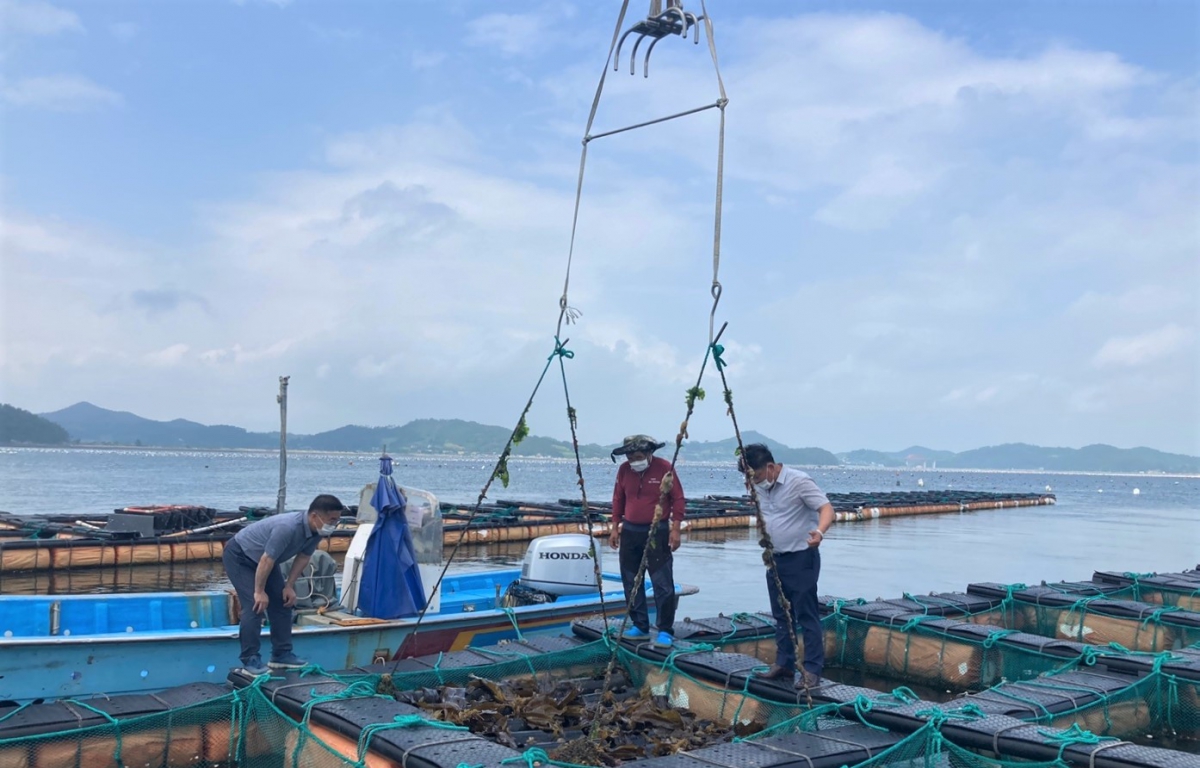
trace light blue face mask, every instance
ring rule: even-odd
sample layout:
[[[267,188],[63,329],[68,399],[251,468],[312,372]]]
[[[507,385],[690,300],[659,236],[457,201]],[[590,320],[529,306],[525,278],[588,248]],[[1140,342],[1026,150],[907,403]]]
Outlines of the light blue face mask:
[[[336,528],[336,524],[323,524],[318,533],[322,536],[329,536],[333,533]]]
[[[645,471],[649,465],[649,460],[643,460],[639,461],[630,461],[629,465],[632,470],[639,473]]]

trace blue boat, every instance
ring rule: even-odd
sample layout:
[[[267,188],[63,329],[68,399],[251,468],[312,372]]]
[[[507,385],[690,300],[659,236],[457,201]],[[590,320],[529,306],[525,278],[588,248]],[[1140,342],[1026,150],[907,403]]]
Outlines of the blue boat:
[[[22,703],[40,699],[149,691],[200,681],[223,682],[237,661],[239,646],[233,595],[215,589],[211,591],[121,595],[9,596],[0,600],[0,699]],[[600,593],[559,596],[556,601],[508,608],[499,605],[502,592],[522,575],[519,568],[448,576],[442,584],[440,611],[426,615],[415,635],[416,617],[379,622],[342,612],[300,612],[294,634],[295,652],[326,669],[346,669],[401,657],[495,644],[502,640],[537,634],[561,634],[573,620],[601,613]],[[620,619],[625,610],[619,577],[605,574],[603,595],[608,615]]]

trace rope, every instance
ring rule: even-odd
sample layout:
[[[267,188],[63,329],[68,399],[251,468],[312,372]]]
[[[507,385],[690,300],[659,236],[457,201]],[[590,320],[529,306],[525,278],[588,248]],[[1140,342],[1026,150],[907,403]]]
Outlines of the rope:
[[[989,634],[982,642],[982,648],[990,650],[999,641],[1013,634],[1018,634],[1020,630],[1010,629],[1000,629]]]
[[[773,579],[780,604],[787,621],[787,628],[792,644],[794,652],[798,653],[800,646],[795,626],[796,618],[790,601],[786,595],[776,565],[773,544],[765,526],[760,499],[753,481],[753,471],[748,464],[744,464],[745,479],[755,511],[756,525],[759,535],[759,542],[763,549],[763,561],[768,570],[769,578]],[[727,410],[732,422],[738,447],[737,452],[738,456],[744,456],[745,446],[735,414],[732,391],[728,385],[724,362],[717,369],[721,379]],[[811,709],[813,702],[806,675],[800,675],[807,704]],[[725,323],[710,346],[710,351],[716,354],[724,351],[717,342],[725,329]]]
[[[711,293],[714,300],[709,323],[709,343],[714,352],[714,356],[718,370],[722,370],[725,364],[720,358],[721,349],[715,348],[716,338],[714,334],[715,315],[723,290],[719,280],[720,252],[722,217],[724,152],[726,112],[728,98],[720,72],[712,22],[707,11],[704,0],[700,1],[709,51],[711,56],[719,90],[719,97],[716,105],[720,110],[715,198],[713,252],[713,279]]]
[[[662,519],[664,508],[674,483],[675,468],[684,440],[687,436],[687,425],[693,413],[696,401],[705,397],[700,385],[711,353],[711,347],[703,358],[696,385],[688,391],[685,400],[687,408],[685,417],[676,436],[674,452],[670,464],[670,472],[665,475],[660,484],[659,498],[651,521],[646,544],[634,581],[626,602],[626,609],[617,635],[622,636],[629,621],[633,598],[643,590],[645,576],[650,554],[657,541],[657,531]],[[602,690],[607,691],[611,684],[611,679],[617,659],[617,652],[620,647],[619,642],[613,644],[613,650],[606,668]],[[591,737],[595,737],[600,723],[597,719],[593,723],[590,733]]]
[[[568,306],[568,298],[570,275],[576,238],[584,177],[585,173],[590,132],[595,120],[608,70],[614,54],[628,8],[629,0],[623,0],[618,16],[608,54],[594,96],[583,137],[567,262],[563,291],[559,302],[560,310],[555,336],[561,335],[563,323],[569,324],[579,318],[579,312]]]
[[[856,718],[864,725],[874,730],[883,731],[888,731],[885,727],[872,724],[865,719],[865,716],[873,710],[875,705],[875,701],[863,694],[858,694],[852,702],[853,710]]]
[[[699,653],[710,652],[715,650],[715,646],[705,643],[695,643],[684,649],[675,649],[670,652],[663,661],[660,666],[660,670],[665,671],[669,666],[673,666],[676,658],[683,655]]]
[[[122,754],[122,750],[123,744],[122,739],[121,724],[118,720],[108,713],[89,705],[83,701],[71,700],[70,703],[90,711],[103,717],[108,723],[114,727],[115,746],[113,758],[117,765],[123,765]]]
[[[313,708],[324,703],[354,698],[371,698],[375,697],[387,699],[392,699],[390,697],[377,694],[376,685],[373,681],[364,679],[356,682],[333,694],[318,695],[315,688],[310,691],[312,698],[301,707],[304,711],[301,723],[307,725],[310,719]]]
[[[592,560],[594,577],[599,597],[603,624],[607,631],[608,619],[603,578],[588,501],[579,448],[577,429],[577,414],[571,403],[564,361],[574,353],[559,355],[559,362],[569,426],[571,434],[577,480],[582,499],[580,510],[586,522],[590,556]],[[518,628],[518,637],[520,640],[520,633]]]
[[[1096,745],[1108,741],[1119,741],[1113,737],[1101,737],[1081,728],[1077,723],[1073,723],[1069,728],[1058,732],[1047,732],[1039,729],[1038,734],[1046,739],[1051,746],[1058,745],[1059,747],[1056,759],[1061,761],[1065,750],[1070,746],[1081,745]]]
[[[390,723],[372,723],[363,727],[358,740],[358,762],[362,762],[368,753],[370,740],[380,731],[416,727],[426,727],[454,731],[470,731],[467,727],[441,721],[427,719],[420,715],[396,715]]]
[[[560,341],[556,333],[554,350],[548,357],[545,365],[521,413],[520,417],[498,459],[492,473],[480,491],[475,504],[468,516],[440,573],[430,592],[436,593],[455,558],[473,521],[480,512],[488,491],[495,480],[499,478],[507,488],[508,482],[508,473],[507,462],[512,450],[528,433],[526,417],[554,359],[559,358],[573,357],[573,353],[565,348],[566,340]],[[429,608],[428,600],[418,616],[409,636],[413,637],[418,633]],[[400,660],[399,651],[390,671],[394,673]]]
[[[517,636],[518,641],[524,641],[524,638],[522,634],[513,607],[502,607],[502,610],[509,619],[513,626]]]

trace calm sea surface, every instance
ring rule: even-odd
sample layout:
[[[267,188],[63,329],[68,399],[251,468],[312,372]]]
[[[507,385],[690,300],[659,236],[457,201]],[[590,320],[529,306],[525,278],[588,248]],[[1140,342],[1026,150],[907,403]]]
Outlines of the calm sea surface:
[[[1089,579],[1094,570],[1169,571],[1195,568],[1200,560],[1200,478],[1188,477],[812,468],[808,470],[826,492],[956,489],[1001,492],[1043,492],[1048,485],[1058,497],[1058,505],[837,524],[822,547],[821,593],[850,597],[871,597],[963,589],[972,581],[1025,582]],[[229,509],[242,505],[274,506],[279,459],[271,453],[77,449],[0,449],[0,510],[23,514],[69,513],[90,516],[128,505],[186,503]],[[683,601],[681,612],[693,616],[768,607],[759,548],[749,528],[687,535],[676,559],[676,580],[700,586],[700,593]],[[223,583],[220,565],[207,563],[172,569],[146,568],[35,577],[3,577],[3,592],[199,588]],[[303,508],[316,493],[331,492],[354,504],[362,487],[376,479],[378,464],[373,455],[294,453],[289,456],[288,507]],[[395,474],[402,484],[427,489],[444,501],[473,502],[492,468],[491,458],[398,457]],[[554,500],[577,495],[573,462],[514,458],[508,489],[495,484],[489,499]],[[679,464],[679,473],[688,496],[741,493],[740,477],[728,466],[706,463]],[[524,554],[525,544],[463,548],[451,570],[463,570],[517,563]],[[583,466],[590,498],[608,499],[615,475],[615,464],[593,460]],[[616,569],[615,557],[607,557],[605,570]]]

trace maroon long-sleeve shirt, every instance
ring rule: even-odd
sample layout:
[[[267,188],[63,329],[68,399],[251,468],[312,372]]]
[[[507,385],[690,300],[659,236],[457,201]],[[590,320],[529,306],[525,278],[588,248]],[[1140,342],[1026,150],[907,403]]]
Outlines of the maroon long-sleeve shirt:
[[[659,500],[661,479],[672,470],[670,462],[663,458],[652,457],[648,468],[640,473],[633,470],[627,462],[621,464],[618,469],[614,490],[612,520],[614,524],[624,521],[647,525],[653,521],[654,509]],[[685,506],[685,497],[679,478],[675,475],[662,513],[675,521],[683,521]]]

